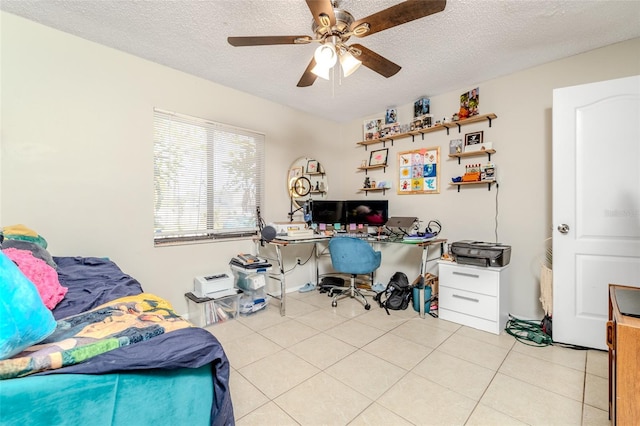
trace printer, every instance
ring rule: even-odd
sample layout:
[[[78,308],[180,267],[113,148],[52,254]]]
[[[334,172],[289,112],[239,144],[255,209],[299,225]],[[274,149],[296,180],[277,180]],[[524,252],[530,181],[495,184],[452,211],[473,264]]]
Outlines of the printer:
[[[500,243],[483,242],[468,240],[453,242],[450,246],[450,251],[452,255],[457,263],[485,267],[502,267],[508,265],[510,261],[511,247]]]
[[[206,276],[199,276],[194,278],[194,288],[193,293],[199,298],[213,298],[227,296],[234,287],[234,281],[227,273],[222,273]]]

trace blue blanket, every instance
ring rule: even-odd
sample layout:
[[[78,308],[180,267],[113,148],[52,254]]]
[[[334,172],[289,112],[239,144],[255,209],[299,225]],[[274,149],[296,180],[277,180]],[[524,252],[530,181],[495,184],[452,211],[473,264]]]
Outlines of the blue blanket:
[[[41,373],[38,375],[67,374],[99,374],[126,371],[160,369],[197,368],[211,363],[214,385],[214,399],[211,410],[212,425],[234,425],[234,419],[229,386],[230,367],[228,359],[219,341],[209,331],[195,327],[190,327],[157,336],[141,344],[126,346],[96,356],[83,363]],[[113,262],[107,259],[91,257],[53,257],[57,264],[60,283],[70,289],[64,299],[53,311],[54,317],[60,319],[86,311],[121,297],[135,295],[143,292],[139,282],[125,273]]]

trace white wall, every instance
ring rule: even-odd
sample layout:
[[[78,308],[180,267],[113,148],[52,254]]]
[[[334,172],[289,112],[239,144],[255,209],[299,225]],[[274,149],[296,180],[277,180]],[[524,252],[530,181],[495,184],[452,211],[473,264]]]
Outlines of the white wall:
[[[232,255],[254,249],[250,240],[158,248],[153,247],[153,108],[158,107],[266,133],[267,195],[262,213],[268,221],[285,220],[290,205],[285,186],[288,165],[299,155],[313,155],[318,146],[330,147],[335,138],[323,139],[322,134],[338,134],[337,124],[167,68],[3,12],[0,16],[2,29],[2,155],[0,189],[2,196],[1,224],[23,223],[39,232],[48,240],[52,254],[60,256],[108,256],[118,263],[124,271],[139,279],[145,289],[169,299],[180,313],[187,311],[183,294],[191,289],[193,276],[227,270]],[[292,284],[303,285],[308,278],[308,271],[293,272]],[[333,166],[326,164],[329,174]]]
[[[397,195],[393,190],[389,198],[394,215],[415,215],[424,221],[437,217],[443,224],[443,236],[451,242],[464,239],[495,241],[495,215],[498,210],[498,240],[512,246],[510,270],[511,287],[511,311],[514,315],[529,318],[541,318],[543,314],[539,300],[539,266],[545,252],[545,239],[552,235],[551,211],[552,176],[551,171],[552,124],[551,120],[552,91],[556,88],[640,74],[640,39],[635,39],[502,77],[431,98],[431,106],[436,118],[449,117],[458,110],[460,93],[480,86],[480,114],[493,113],[498,115],[490,129],[487,124],[475,124],[463,127],[460,135],[453,131],[449,137],[444,131],[426,134],[423,142],[419,137],[412,143],[410,138],[397,141],[390,149],[389,159],[392,165],[384,175],[380,172],[371,173],[378,180],[397,175],[396,153],[400,151],[440,145],[442,157],[441,186],[440,195]],[[460,167],[455,159],[448,159],[449,140],[477,130],[484,130],[485,141],[492,141],[497,153],[491,157],[496,166],[499,191],[494,186],[489,193],[486,186],[463,187],[459,193],[455,187],[449,185],[450,178],[464,174],[464,163],[486,162],[486,158],[478,157],[463,159]],[[368,154],[363,148],[356,148],[353,157],[343,160],[346,180],[345,188],[358,188],[365,175],[351,173]],[[345,138],[354,142],[362,140],[362,119],[349,124],[345,130]],[[398,106],[399,122],[408,122],[413,115],[412,104]],[[383,145],[372,145],[368,149],[381,149]],[[349,197],[356,195],[347,191],[342,196]],[[416,86],[416,95],[422,94],[420,88]]]
[[[1,87],[0,224],[24,223],[47,237],[53,255],[109,256],[127,272],[140,280],[146,290],[168,298],[181,313],[187,309],[182,294],[190,289],[192,276],[225,270],[231,255],[254,248],[249,241],[153,248],[153,198],[152,112],[158,107],[266,133],[267,197],[263,214],[268,221],[285,220],[290,204],[284,185],[288,165],[298,156],[317,157],[328,172],[331,199],[365,197],[357,191],[365,177],[355,169],[370,153],[355,144],[362,139],[362,119],[340,125],[128,55],[2,12],[0,13],[2,52]],[[440,195],[397,196],[394,190],[367,198],[389,198],[393,215],[417,215],[424,221],[437,217],[445,226],[442,235],[450,241],[473,239],[493,241],[495,208],[498,194],[498,239],[513,246],[511,269],[513,314],[539,319],[538,263],[544,252],[544,239],[551,235],[551,103],[554,88],[636,74],[640,73],[639,38],[489,81],[480,82],[480,113],[495,112],[498,116],[490,130],[486,124],[463,127],[462,133],[482,129],[497,151],[494,157],[500,188],[488,191],[485,186],[463,188],[460,193],[448,185],[450,177],[462,174],[463,166],[447,158],[449,137],[443,132],[427,134],[424,141],[399,140],[390,149],[390,169],[369,174],[377,180],[395,177],[397,151],[440,145],[443,157]],[[377,277],[385,283],[396,269],[406,271],[410,278],[417,272],[417,253],[385,250],[385,266]],[[459,94],[472,88],[464,87],[457,91],[430,98],[436,116],[449,116],[458,109]],[[299,267],[291,273],[290,288],[303,285],[312,273]],[[400,122],[411,118],[412,104],[398,106]],[[306,250],[290,253],[306,257]],[[424,94],[417,84],[416,97]]]

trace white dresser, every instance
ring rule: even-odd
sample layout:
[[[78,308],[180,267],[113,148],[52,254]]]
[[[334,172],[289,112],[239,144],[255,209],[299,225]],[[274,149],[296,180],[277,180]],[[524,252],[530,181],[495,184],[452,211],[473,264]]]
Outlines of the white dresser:
[[[439,302],[439,318],[496,334],[500,334],[505,327],[508,318],[509,308],[509,289],[508,266],[502,267],[482,267],[467,265],[462,265],[447,261],[439,261]]]

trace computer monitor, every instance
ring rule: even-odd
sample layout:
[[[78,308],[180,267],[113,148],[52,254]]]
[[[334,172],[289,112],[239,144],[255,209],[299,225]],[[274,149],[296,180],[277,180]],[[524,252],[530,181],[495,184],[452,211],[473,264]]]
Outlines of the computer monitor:
[[[312,200],[311,202],[312,222],[318,224],[328,224],[332,225],[338,223],[342,224],[345,223],[344,210],[344,201],[316,200]]]
[[[370,226],[382,226],[388,221],[388,200],[347,200],[345,203],[346,224],[362,224]]]

